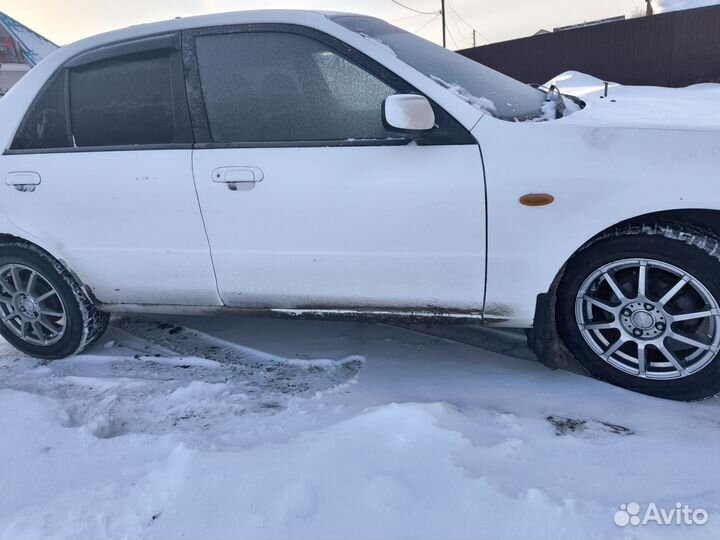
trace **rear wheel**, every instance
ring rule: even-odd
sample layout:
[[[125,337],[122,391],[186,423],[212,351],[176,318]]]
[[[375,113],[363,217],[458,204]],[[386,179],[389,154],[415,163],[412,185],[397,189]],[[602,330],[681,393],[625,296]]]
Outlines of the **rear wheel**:
[[[569,264],[558,291],[558,330],[567,345],[581,363],[595,376],[625,388],[665,398],[684,400],[702,399],[720,393],[720,303],[719,262],[716,255],[720,242],[712,233],[669,225],[630,228],[599,240],[579,252]]]
[[[43,251],[29,244],[18,242],[0,244],[0,334],[17,349],[32,356],[49,359],[66,357],[84,350],[104,332],[108,323],[108,315],[97,310],[78,284],[63,266]]]

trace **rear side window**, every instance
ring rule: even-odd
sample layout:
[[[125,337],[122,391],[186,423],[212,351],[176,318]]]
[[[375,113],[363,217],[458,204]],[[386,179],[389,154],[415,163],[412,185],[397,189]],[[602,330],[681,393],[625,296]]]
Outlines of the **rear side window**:
[[[161,144],[184,142],[188,139],[179,133],[173,96],[174,92],[171,59],[169,54],[153,53],[116,58],[73,69],[70,73],[70,102],[71,122],[75,145],[82,147]]]
[[[60,71],[54,77],[41,93],[39,97],[31,107],[15,137],[11,148],[20,150],[62,148],[70,146],[70,140],[66,112],[65,73]]]
[[[35,149],[60,149],[70,147],[99,147],[192,143],[192,137],[179,56],[175,50],[160,50],[121,56],[59,71],[27,114],[13,142],[12,149],[24,150]]]
[[[320,42],[297,34],[277,32],[242,32],[199,36],[195,40],[200,80],[213,142],[224,143],[305,141],[328,141],[354,139],[381,139],[394,136],[384,129],[382,118],[382,105],[385,98],[398,92],[384,82]]]

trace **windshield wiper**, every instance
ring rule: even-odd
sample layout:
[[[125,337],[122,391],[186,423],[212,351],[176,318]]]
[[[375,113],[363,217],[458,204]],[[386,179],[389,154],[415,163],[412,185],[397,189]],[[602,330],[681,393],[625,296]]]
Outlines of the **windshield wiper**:
[[[554,101],[556,104],[556,119],[560,119],[564,117],[564,114],[567,108],[564,97],[559,88],[555,85],[551,85],[547,91],[546,96],[547,101]]]

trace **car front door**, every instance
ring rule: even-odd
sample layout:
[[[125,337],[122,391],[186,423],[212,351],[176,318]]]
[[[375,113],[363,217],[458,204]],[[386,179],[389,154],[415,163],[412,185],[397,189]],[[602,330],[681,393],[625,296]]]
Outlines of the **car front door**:
[[[482,309],[485,260],[484,182],[480,151],[474,139],[444,111],[436,106],[437,128],[418,139],[387,130],[382,119],[383,100],[392,94],[417,92],[404,81],[355,50],[320,32],[295,26],[255,25],[194,30],[184,33],[186,69],[196,141],[193,170],[217,276],[219,292],[225,305],[249,308],[443,310],[478,312]]]
[[[24,119],[10,149],[2,159],[4,209],[15,226],[25,231],[27,237],[58,251],[100,302],[111,304],[148,304],[219,305],[212,265],[192,176],[192,136],[184,89],[178,34],[100,48],[73,58],[48,81]]]

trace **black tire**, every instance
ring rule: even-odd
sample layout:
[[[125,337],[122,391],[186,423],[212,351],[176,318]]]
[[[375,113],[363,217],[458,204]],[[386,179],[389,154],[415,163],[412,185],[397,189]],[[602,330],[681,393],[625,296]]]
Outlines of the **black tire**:
[[[106,330],[109,320],[109,315],[97,309],[78,283],[64,267],[46,252],[31,244],[19,241],[15,242],[0,242],[0,269],[9,264],[19,264],[34,270],[56,290],[65,308],[67,318],[63,335],[57,342],[50,345],[39,345],[27,342],[12,331],[5,322],[0,322],[0,335],[18,350],[33,357],[48,359],[59,359],[80,353],[100,337]]]
[[[578,294],[585,280],[602,266],[626,259],[645,258],[665,262],[691,274],[709,291],[716,300],[720,301],[720,237],[712,232],[689,226],[675,224],[627,225],[592,242],[579,251],[569,262],[558,288],[556,318],[559,335],[579,362],[597,378],[630,390],[662,398],[685,401],[694,401],[708,398],[720,394],[720,352],[704,367],[698,371],[681,378],[662,380],[647,379],[623,371],[612,365],[595,352],[583,337],[576,321],[575,307]]]

